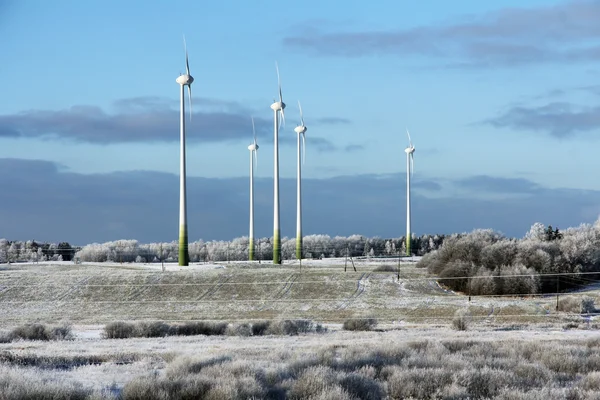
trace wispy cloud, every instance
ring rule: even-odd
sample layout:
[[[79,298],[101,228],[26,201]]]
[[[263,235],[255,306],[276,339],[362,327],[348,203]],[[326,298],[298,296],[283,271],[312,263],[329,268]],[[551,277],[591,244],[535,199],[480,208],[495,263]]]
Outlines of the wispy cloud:
[[[495,193],[505,193],[509,194],[522,193],[532,193],[537,192],[540,188],[540,186],[529,180],[522,178],[512,178],[496,177],[484,175],[479,175],[457,180],[455,182],[458,186],[475,191],[479,191]]]
[[[570,136],[579,132],[585,132],[600,129],[600,106],[584,107],[577,107],[571,104],[563,102],[554,102],[546,105],[529,107],[521,106],[512,107],[500,115],[486,120],[483,122],[498,128],[509,128],[519,130],[527,130],[549,134],[558,138],[562,138]]]
[[[108,112],[96,106],[80,105],[61,110],[30,110],[8,115],[0,115],[0,137],[11,137],[53,139],[57,138],[78,142],[105,144],[133,142],[175,142],[179,140],[179,119],[178,102],[167,98],[150,96],[116,100],[113,105],[114,111]],[[206,98],[195,98],[192,120],[186,123],[188,142],[223,142],[241,140],[246,140],[252,132],[251,117],[254,111],[235,102]],[[257,136],[270,137],[272,130],[272,121],[268,118],[255,117]],[[323,149],[335,147],[325,139],[316,139],[315,144]]]
[[[525,8],[507,8],[476,17],[466,18],[451,24],[384,31],[378,30],[354,32],[343,32],[307,31],[301,35],[285,37],[283,41],[285,46],[303,49],[315,55],[328,56],[357,57],[372,55],[395,55],[399,56],[416,55],[432,56],[449,59],[451,64],[461,67],[492,66],[507,66],[548,62],[565,62],[600,61],[600,2],[596,0],[572,0],[553,5]]]
[[[364,145],[356,144],[349,144],[344,147],[344,151],[347,152],[356,152],[361,151],[365,149],[365,147]]]
[[[176,103],[164,98],[156,97],[142,97],[115,101],[114,112],[108,112],[96,106],[80,105],[61,110],[29,110],[10,115],[0,115],[0,131],[18,137],[60,138],[78,142],[104,144],[128,142],[171,142],[179,140],[179,117]],[[218,142],[246,138],[251,130],[250,116],[252,112],[229,109],[218,102],[199,98],[191,122],[187,123],[188,140],[193,141]],[[271,122],[267,119],[255,118],[258,134],[267,132]],[[224,110],[210,110],[215,104],[219,104]]]

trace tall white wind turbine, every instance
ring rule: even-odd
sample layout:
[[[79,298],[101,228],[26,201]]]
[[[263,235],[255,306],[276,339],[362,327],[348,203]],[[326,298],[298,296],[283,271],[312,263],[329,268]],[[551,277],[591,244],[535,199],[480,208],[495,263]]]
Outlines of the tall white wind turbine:
[[[270,107],[274,112],[274,215],[273,222],[274,220],[273,247],[273,264],[281,264],[281,249],[280,226],[280,222],[279,220],[280,214],[279,205],[280,207],[279,194],[279,153],[278,144],[279,122],[279,114],[281,114],[282,123],[285,124],[285,119],[284,115],[285,103],[283,103],[280,77],[279,72],[278,65],[276,62],[276,67],[278,82],[279,101],[274,101]]]
[[[304,122],[302,110],[300,103],[300,101],[298,101],[301,119],[301,124],[293,129],[297,134],[297,219],[296,242],[296,258],[301,261],[302,257],[302,249],[303,245],[302,240],[302,225],[301,180],[301,154],[302,156],[302,164],[304,163],[305,155],[305,133],[307,129]],[[301,137],[302,139],[302,152],[301,149]]]
[[[190,74],[188,56],[186,43],[184,38],[184,46],[186,62],[186,74],[180,76],[175,80],[180,86],[180,205],[179,228],[179,266],[189,266],[187,216],[186,187],[186,158],[185,135],[185,92],[184,87],[187,86],[190,106],[190,122],[192,115],[191,85],[195,79]]]
[[[406,251],[407,256],[412,256],[411,241],[411,207],[410,180],[412,175],[414,171],[414,156],[415,148],[412,143],[410,135],[408,129],[406,129],[409,141],[409,146],[405,150],[407,157],[407,212]]]
[[[257,151],[259,147],[257,143],[255,129],[254,119],[252,117],[253,137],[254,139],[252,144],[247,147],[250,152],[250,203],[249,238],[249,259],[250,261],[254,260],[254,168],[255,162],[257,165]]]

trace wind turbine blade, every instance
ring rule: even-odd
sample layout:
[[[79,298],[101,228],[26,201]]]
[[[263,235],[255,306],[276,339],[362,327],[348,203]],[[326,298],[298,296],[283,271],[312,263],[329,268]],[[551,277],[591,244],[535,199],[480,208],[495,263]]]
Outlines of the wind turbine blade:
[[[189,102],[190,118],[190,122],[192,119],[192,100],[191,89],[191,85],[188,85],[188,92]]]
[[[256,149],[253,151],[254,155],[254,162],[257,167],[257,151]]]
[[[184,47],[186,59],[186,74],[189,75],[190,75],[189,63],[188,56],[187,48],[186,44],[185,35],[183,36],[184,46]]]
[[[414,153],[411,153],[411,177],[414,173]]]
[[[301,120],[301,125],[304,126],[303,112],[302,111],[301,105],[299,99],[298,101],[299,108],[300,112]]]
[[[277,60],[276,62],[276,67],[278,82],[279,97],[279,101],[282,102],[282,95],[281,84],[279,70]]]
[[[302,163],[304,166],[305,160],[305,133],[302,133],[302,141],[303,145],[302,154]]]
[[[409,131],[408,130],[407,128],[406,131],[408,136],[409,142],[410,147],[412,147],[412,143]]]
[[[256,138],[255,127],[255,123],[253,117],[251,117],[252,121],[253,133],[254,143],[256,146]]]
[[[285,126],[285,120],[284,109],[282,109],[280,110],[281,116],[281,124],[284,128]]]

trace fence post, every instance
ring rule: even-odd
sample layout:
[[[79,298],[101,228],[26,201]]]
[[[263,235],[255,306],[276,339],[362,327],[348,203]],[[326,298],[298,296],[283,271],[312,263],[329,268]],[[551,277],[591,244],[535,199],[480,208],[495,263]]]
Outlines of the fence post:
[[[557,275],[557,279],[556,296],[556,311],[560,310],[559,309],[559,285],[560,275]]]

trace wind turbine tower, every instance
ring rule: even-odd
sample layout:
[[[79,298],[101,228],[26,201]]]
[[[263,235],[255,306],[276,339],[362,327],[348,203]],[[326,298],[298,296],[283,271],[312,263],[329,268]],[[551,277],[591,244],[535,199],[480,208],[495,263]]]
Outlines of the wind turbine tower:
[[[257,151],[259,147],[256,140],[255,128],[254,119],[252,118],[253,135],[254,139],[253,143],[247,147],[250,152],[250,210],[249,233],[249,260],[252,261],[254,260],[254,164],[257,163]]]
[[[190,105],[190,122],[192,114],[191,85],[194,80],[190,73],[187,49],[184,36],[184,46],[186,61],[186,74],[180,76],[175,80],[180,86],[180,205],[179,228],[179,266],[189,266],[187,216],[186,189],[186,163],[185,132],[185,86],[187,86]]]
[[[302,164],[304,163],[305,155],[305,133],[307,129],[304,122],[300,101],[298,101],[301,119],[301,124],[294,129],[298,136],[297,137],[297,219],[296,242],[296,257],[299,261],[303,258],[302,251],[303,244],[302,243],[302,226],[301,181],[301,152],[302,154]],[[302,138],[302,152],[301,149],[301,136]]]
[[[412,175],[414,171],[414,156],[415,148],[412,143],[410,135],[407,128],[407,133],[409,141],[409,146],[405,150],[407,157],[407,215],[406,248],[406,252],[407,256],[412,256],[411,241],[411,205],[410,180]]]
[[[276,62],[276,68],[278,80],[279,97],[279,101],[274,101],[270,107],[274,112],[274,213],[273,254],[273,264],[281,264],[281,249],[280,226],[280,222],[279,220],[280,214],[279,205],[280,207],[279,194],[279,153],[278,144],[279,122],[279,113],[281,113],[281,119],[283,124],[285,124],[285,119],[284,115],[285,103],[283,103],[281,85],[278,66]]]

